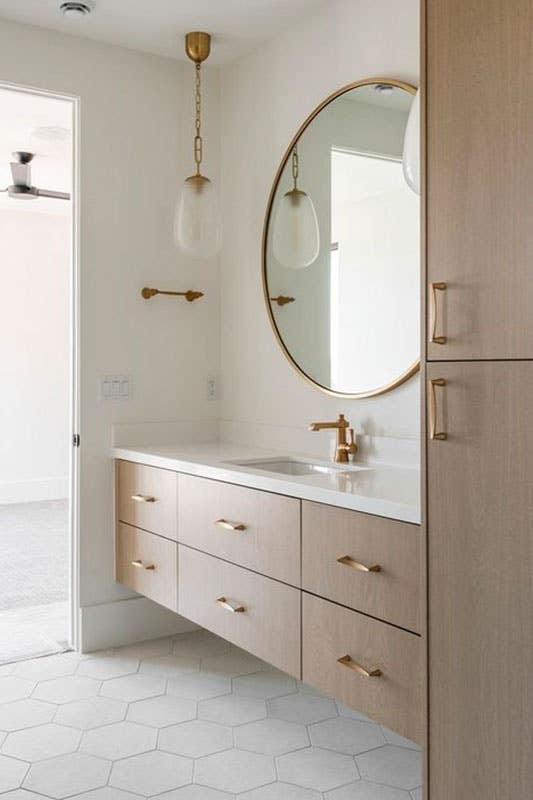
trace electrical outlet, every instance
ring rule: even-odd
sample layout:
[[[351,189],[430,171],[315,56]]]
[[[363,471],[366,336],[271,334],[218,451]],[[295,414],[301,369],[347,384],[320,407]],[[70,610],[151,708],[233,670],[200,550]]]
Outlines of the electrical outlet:
[[[216,400],[217,396],[217,380],[215,376],[211,376],[207,378],[206,391],[207,389],[207,400],[212,401]]]
[[[132,384],[131,377],[126,375],[106,375],[100,377],[100,399],[107,401],[126,401],[131,399],[132,389]]]

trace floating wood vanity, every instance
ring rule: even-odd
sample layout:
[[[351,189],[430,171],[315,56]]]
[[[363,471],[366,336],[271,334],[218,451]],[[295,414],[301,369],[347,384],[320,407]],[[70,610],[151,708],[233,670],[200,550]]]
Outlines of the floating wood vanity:
[[[422,741],[423,704],[421,690],[422,646],[420,632],[420,525],[246,486],[126,460],[116,459],[116,577],[119,582],[265,660],[280,669],[320,689],[414,741]]]

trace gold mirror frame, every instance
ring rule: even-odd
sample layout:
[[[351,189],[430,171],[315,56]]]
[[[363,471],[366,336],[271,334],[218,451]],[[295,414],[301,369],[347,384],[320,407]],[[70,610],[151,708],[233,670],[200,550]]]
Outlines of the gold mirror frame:
[[[262,243],[262,273],[264,297],[268,312],[269,320],[275,336],[285,356],[296,371],[309,383],[316,388],[329,395],[349,399],[360,399],[380,395],[392,390],[402,384],[419,371],[420,367],[420,358],[415,362],[404,372],[391,382],[374,390],[357,393],[349,393],[336,391],[319,383],[304,371],[295,360],[287,348],[276,323],[273,312],[268,285],[267,268],[267,243],[273,203],[282,174],[287,162],[291,155],[298,140],[311,123],[324,108],[340,96],[356,88],[376,84],[384,84],[394,86],[402,89],[415,96],[417,87],[401,80],[383,77],[372,77],[348,84],[327,97],[306,119],[296,133],[286,150],[276,174],[269,197],[264,221]]]

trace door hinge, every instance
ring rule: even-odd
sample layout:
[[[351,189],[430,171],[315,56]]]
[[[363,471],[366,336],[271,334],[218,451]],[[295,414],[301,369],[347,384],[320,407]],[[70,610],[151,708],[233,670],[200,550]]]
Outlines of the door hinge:
[[[79,447],[80,445],[80,435],[76,433],[77,434],[73,434],[72,441],[73,446],[75,447]]]

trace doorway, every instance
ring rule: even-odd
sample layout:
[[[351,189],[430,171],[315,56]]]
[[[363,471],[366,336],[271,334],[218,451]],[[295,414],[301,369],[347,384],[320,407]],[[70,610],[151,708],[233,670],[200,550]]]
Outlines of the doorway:
[[[0,588],[0,664],[70,649],[75,637],[73,607],[76,583],[75,569],[77,456],[73,451],[73,434],[77,428],[76,332],[75,181],[76,99],[0,84],[0,304],[0,414],[2,429],[0,440],[0,550],[3,566]]]

